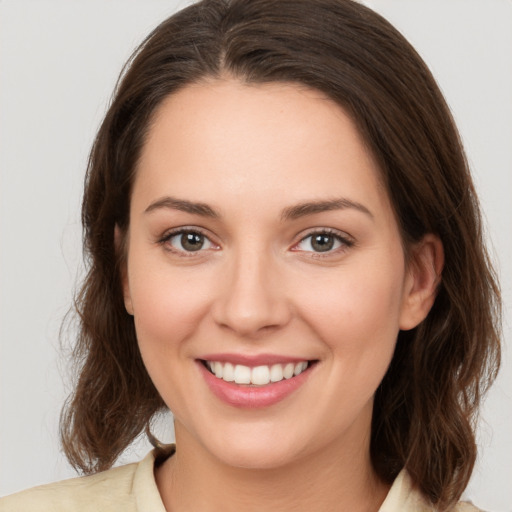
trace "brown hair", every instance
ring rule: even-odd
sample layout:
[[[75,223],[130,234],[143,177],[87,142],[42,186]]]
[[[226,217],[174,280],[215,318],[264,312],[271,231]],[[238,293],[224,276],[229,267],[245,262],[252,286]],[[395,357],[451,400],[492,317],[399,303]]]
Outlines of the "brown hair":
[[[500,298],[496,280],[484,246],[479,208],[461,143],[448,108],[429,70],[408,42],[386,20],[360,4],[349,0],[206,0],[188,7],[166,20],[147,37],[128,62],[90,154],[83,204],[84,243],[89,272],[75,303],[81,320],[75,355],[79,366],[76,387],[63,412],[61,425],[64,450],[72,464],[86,473],[106,469],[145,427],[155,413],[165,407],[145,369],[139,352],[132,317],[125,312],[119,274],[120,255],[115,254],[114,225],[125,231],[129,223],[130,192],[137,163],[152,116],[162,100],[180,88],[203,79],[229,75],[248,83],[295,82],[320,90],[350,113],[379,165],[397,217],[406,248],[429,232],[439,235],[445,248],[445,267],[435,303],[427,319],[412,331],[400,332],[393,361],[376,394],[371,439],[371,454],[374,468],[384,481],[391,482],[404,466],[424,494],[442,510],[459,498],[471,475],[475,459],[474,420],[482,394],[495,377],[499,363]]]

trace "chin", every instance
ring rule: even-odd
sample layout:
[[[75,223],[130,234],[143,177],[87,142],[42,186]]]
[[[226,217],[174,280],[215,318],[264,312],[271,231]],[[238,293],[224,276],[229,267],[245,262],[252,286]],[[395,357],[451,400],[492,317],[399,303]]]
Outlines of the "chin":
[[[218,428],[215,433],[211,433],[202,443],[204,449],[214,458],[228,466],[254,470],[260,470],[277,468],[285,466],[299,459],[303,450],[298,440],[293,441],[293,436],[286,436],[280,435],[272,428],[263,428],[252,429],[245,425],[240,425],[236,432]]]
[[[297,458],[297,454],[285,449],[276,449],[276,447],[271,445],[263,446],[256,444],[248,446],[246,442],[245,446],[235,446],[231,444],[228,449],[224,448],[219,455],[220,460],[228,466],[250,470],[265,470],[276,469],[287,465],[291,463]]]

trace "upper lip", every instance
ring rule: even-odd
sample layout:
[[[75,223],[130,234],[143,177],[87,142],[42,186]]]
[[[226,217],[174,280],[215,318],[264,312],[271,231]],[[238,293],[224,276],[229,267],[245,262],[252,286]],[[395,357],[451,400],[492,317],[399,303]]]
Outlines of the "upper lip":
[[[210,361],[226,363],[228,362],[234,365],[242,365],[252,367],[267,365],[292,363],[296,363],[304,361],[310,361],[311,359],[303,357],[290,356],[274,354],[255,354],[251,355],[247,354],[221,353],[217,353],[213,354],[206,354],[197,359],[205,361]]]

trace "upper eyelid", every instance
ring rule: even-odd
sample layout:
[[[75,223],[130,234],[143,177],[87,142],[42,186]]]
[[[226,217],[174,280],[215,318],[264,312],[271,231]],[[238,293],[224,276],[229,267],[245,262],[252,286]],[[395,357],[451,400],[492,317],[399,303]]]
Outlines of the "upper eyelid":
[[[352,245],[356,242],[351,235],[343,231],[334,228],[320,227],[315,228],[311,228],[302,232],[295,237],[295,241],[292,243],[292,247],[296,246],[307,238],[316,234],[329,234],[339,239],[344,243]],[[209,230],[196,226],[179,226],[179,227],[168,229],[158,238],[158,242],[164,242],[177,235],[188,232],[200,234],[208,239],[213,245],[219,245],[219,243],[214,240],[215,237],[210,234]]]
[[[202,228],[194,227],[188,227],[183,226],[166,230],[161,236],[157,238],[156,243],[161,246],[167,252],[173,254],[177,257],[184,258],[198,258],[205,255],[205,251],[216,250],[220,247],[218,244],[212,240],[212,237],[205,233]],[[184,233],[194,233],[199,234],[208,240],[212,247],[202,248],[196,251],[186,251],[175,247],[170,243],[171,239]]]
[[[307,233],[302,235],[290,248],[292,252],[308,254],[308,257],[318,259],[327,258],[331,258],[344,252],[353,247],[356,243],[355,239],[345,232],[330,228],[319,228],[311,230]],[[317,234],[327,234],[337,238],[341,245],[341,246],[335,249],[323,252],[309,251],[298,248],[299,245],[307,239]]]
[[[333,236],[343,241],[353,243],[355,242],[354,238],[349,234],[344,231],[339,230],[334,228],[311,228],[311,229],[301,233],[297,237],[297,241],[293,244],[296,244],[311,236],[318,234],[328,234]]]
[[[179,226],[181,227],[173,228],[169,229],[163,232],[163,234],[159,237],[159,241],[164,241],[182,233],[197,233],[202,235],[209,239],[213,243],[214,243],[211,236],[207,231],[203,229],[198,227],[186,226]]]
[[[189,256],[195,254],[196,256],[202,253],[206,250],[211,250],[212,248],[215,250],[219,248],[219,244],[212,239],[213,237],[206,232],[202,229],[198,227],[192,227],[180,226],[182,227],[172,228],[167,230],[160,236],[156,238],[156,243],[163,246],[168,245],[171,239],[181,234],[186,233],[195,233],[199,234],[208,240],[213,247],[208,248],[199,250],[194,252],[190,252]],[[183,251],[174,247],[167,247],[166,250],[171,252],[178,253],[188,253],[188,251]]]

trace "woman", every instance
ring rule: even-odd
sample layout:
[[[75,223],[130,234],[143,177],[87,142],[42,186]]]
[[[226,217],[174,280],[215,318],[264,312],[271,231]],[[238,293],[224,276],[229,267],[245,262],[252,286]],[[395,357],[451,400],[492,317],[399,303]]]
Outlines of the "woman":
[[[2,502],[2,510],[65,508],[171,510],[265,509],[290,510],[465,510],[458,502],[476,459],[472,422],[481,396],[497,371],[499,356],[497,307],[500,299],[483,244],[476,199],[461,145],[446,105],[426,67],[405,40],[389,24],[368,9],[349,1],[279,1],[204,1],[178,13],[158,27],[138,49],[118,87],[91,154],[83,206],[85,241],[91,267],[78,302],[82,325],[76,356],[84,361],[75,392],[63,416],[63,445],[72,464],[89,474],[107,469],[157,412],[168,407],[175,417],[176,449],[159,447],[141,463],[11,497]]]

